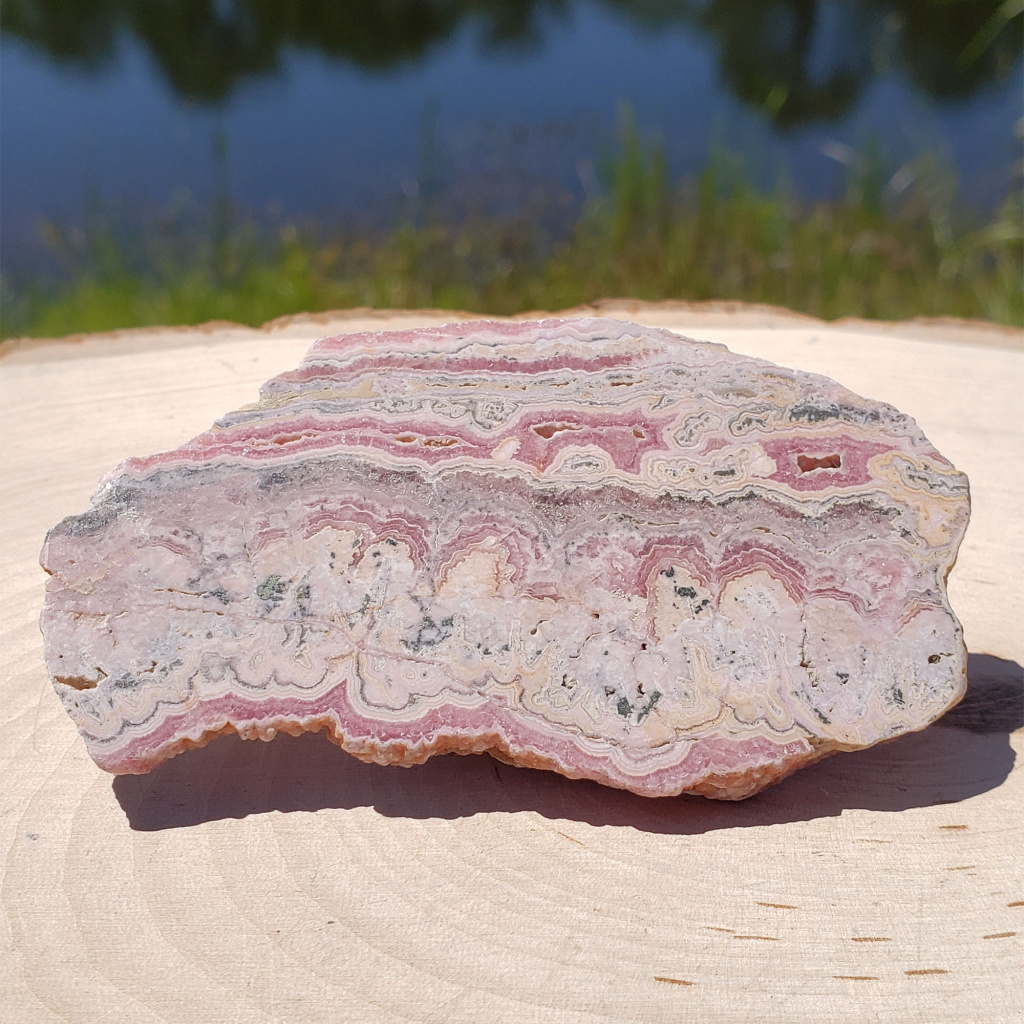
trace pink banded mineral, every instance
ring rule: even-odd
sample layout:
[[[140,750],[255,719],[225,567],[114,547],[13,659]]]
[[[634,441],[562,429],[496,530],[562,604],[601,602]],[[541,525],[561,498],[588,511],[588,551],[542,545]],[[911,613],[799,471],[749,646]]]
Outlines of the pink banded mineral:
[[[731,800],[745,797],[833,751],[862,748],[929,724],[960,699],[965,687],[965,649],[944,588],[969,516],[967,482],[903,413],[851,393],[832,381],[656,330],[601,318],[512,324],[477,322],[424,330],[331,337],[316,343],[298,368],[266,383],[259,404],[238,410],[176,451],[128,460],[105,477],[90,509],[51,530],[41,556],[50,577],[42,620],[46,658],[56,689],[99,766],[114,773],[140,773],[223,732],[255,738],[322,730],[363,761],[409,765],[441,752],[480,753],[653,796],[690,792]]]

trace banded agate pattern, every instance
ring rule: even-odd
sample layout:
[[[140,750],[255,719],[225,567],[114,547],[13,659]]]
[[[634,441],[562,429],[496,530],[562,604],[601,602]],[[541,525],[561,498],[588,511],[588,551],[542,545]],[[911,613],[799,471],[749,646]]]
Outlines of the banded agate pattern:
[[[268,381],[257,404],[235,411],[178,450],[125,461],[104,478],[89,510],[51,529],[41,556],[49,577],[42,621],[46,661],[56,689],[98,765],[114,773],[139,773],[227,731],[252,739],[319,729],[363,761],[410,765],[442,752],[489,752],[500,759],[655,796],[687,792],[738,800],[833,751],[862,748],[927,725],[960,699],[965,685],[965,649],[944,589],[969,517],[967,480],[927,441],[913,420],[889,406],[860,398],[829,379],[731,353],[725,347],[605,318],[507,324],[481,321],[425,330],[332,337],[317,342],[297,369]]]

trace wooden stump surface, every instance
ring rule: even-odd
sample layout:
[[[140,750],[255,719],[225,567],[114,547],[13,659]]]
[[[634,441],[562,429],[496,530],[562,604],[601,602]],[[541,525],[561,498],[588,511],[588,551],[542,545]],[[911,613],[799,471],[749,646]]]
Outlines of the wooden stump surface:
[[[1010,1022],[1024,1019],[1024,881],[1021,822],[1024,799],[1024,485],[1024,360],[1019,332],[970,323],[831,324],[758,307],[619,304],[600,311],[725,343],[734,350],[820,373],[913,415],[935,446],[970,476],[974,513],[949,589],[970,649],[968,696],[939,725],[870,751],[836,756],[741,804],[644,798],[476,757],[441,757],[411,769],[364,766],[316,735],[248,743],[233,737],[178,757],[147,776],[114,779],[94,766],[46,678],[37,623],[45,579],[36,559],[46,530],[64,516],[84,510],[100,476],[124,457],[177,446],[231,408],[253,401],[261,381],[296,364],[316,336],[346,331],[445,322],[451,313],[354,313],[283,320],[258,331],[224,325],[6,345],[0,360],[3,472],[0,478],[0,585],[3,731],[0,746],[0,1020],[14,1022],[297,1022],[781,1022]]]

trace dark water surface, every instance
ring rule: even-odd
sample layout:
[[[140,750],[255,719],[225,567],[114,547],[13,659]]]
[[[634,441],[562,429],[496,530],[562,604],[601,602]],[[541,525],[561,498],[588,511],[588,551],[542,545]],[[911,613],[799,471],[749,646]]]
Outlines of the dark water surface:
[[[599,187],[600,156],[612,144],[623,109],[631,110],[641,133],[662,141],[673,178],[699,172],[713,142],[742,155],[747,175],[768,188],[783,178],[804,196],[839,195],[850,168],[872,158],[896,190],[912,177],[908,164],[925,153],[936,154],[958,173],[961,202],[986,207],[1005,196],[1021,152],[1023,17],[1001,0],[638,0],[493,3],[485,0],[371,0],[337,5],[263,0],[14,0],[3,5],[0,47],[0,227],[5,267],[33,259],[43,218],[78,223],[93,208],[119,211],[143,225],[178,208],[201,207],[220,194],[257,219],[394,217],[427,194],[458,207],[505,211],[542,199],[570,210]]]

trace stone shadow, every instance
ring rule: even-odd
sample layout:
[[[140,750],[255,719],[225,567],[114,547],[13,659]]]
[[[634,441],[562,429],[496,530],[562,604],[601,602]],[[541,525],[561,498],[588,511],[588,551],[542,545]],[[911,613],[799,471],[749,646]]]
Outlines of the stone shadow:
[[[1024,725],[1024,669],[1016,663],[980,653],[968,658],[969,687],[964,700],[932,727],[866,751],[835,755],[746,801],[730,803],[687,797],[652,799],[551,773],[507,766],[487,756],[440,756],[413,768],[369,766],[345,754],[320,734],[282,735],[270,743],[246,742],[232,735],[170,760],[146,776],[119,776],[112,788],[133,830],[154,831],[264,813],[371,807],[384,816],[454,819],[489,812],[533,811],[545,817],[668,834],[695,834],[727,828],[770,825],[835,816],[852,807],[889,812],[964,800],[997,787],[1007,778],[1016,760],[1008,735]]]

